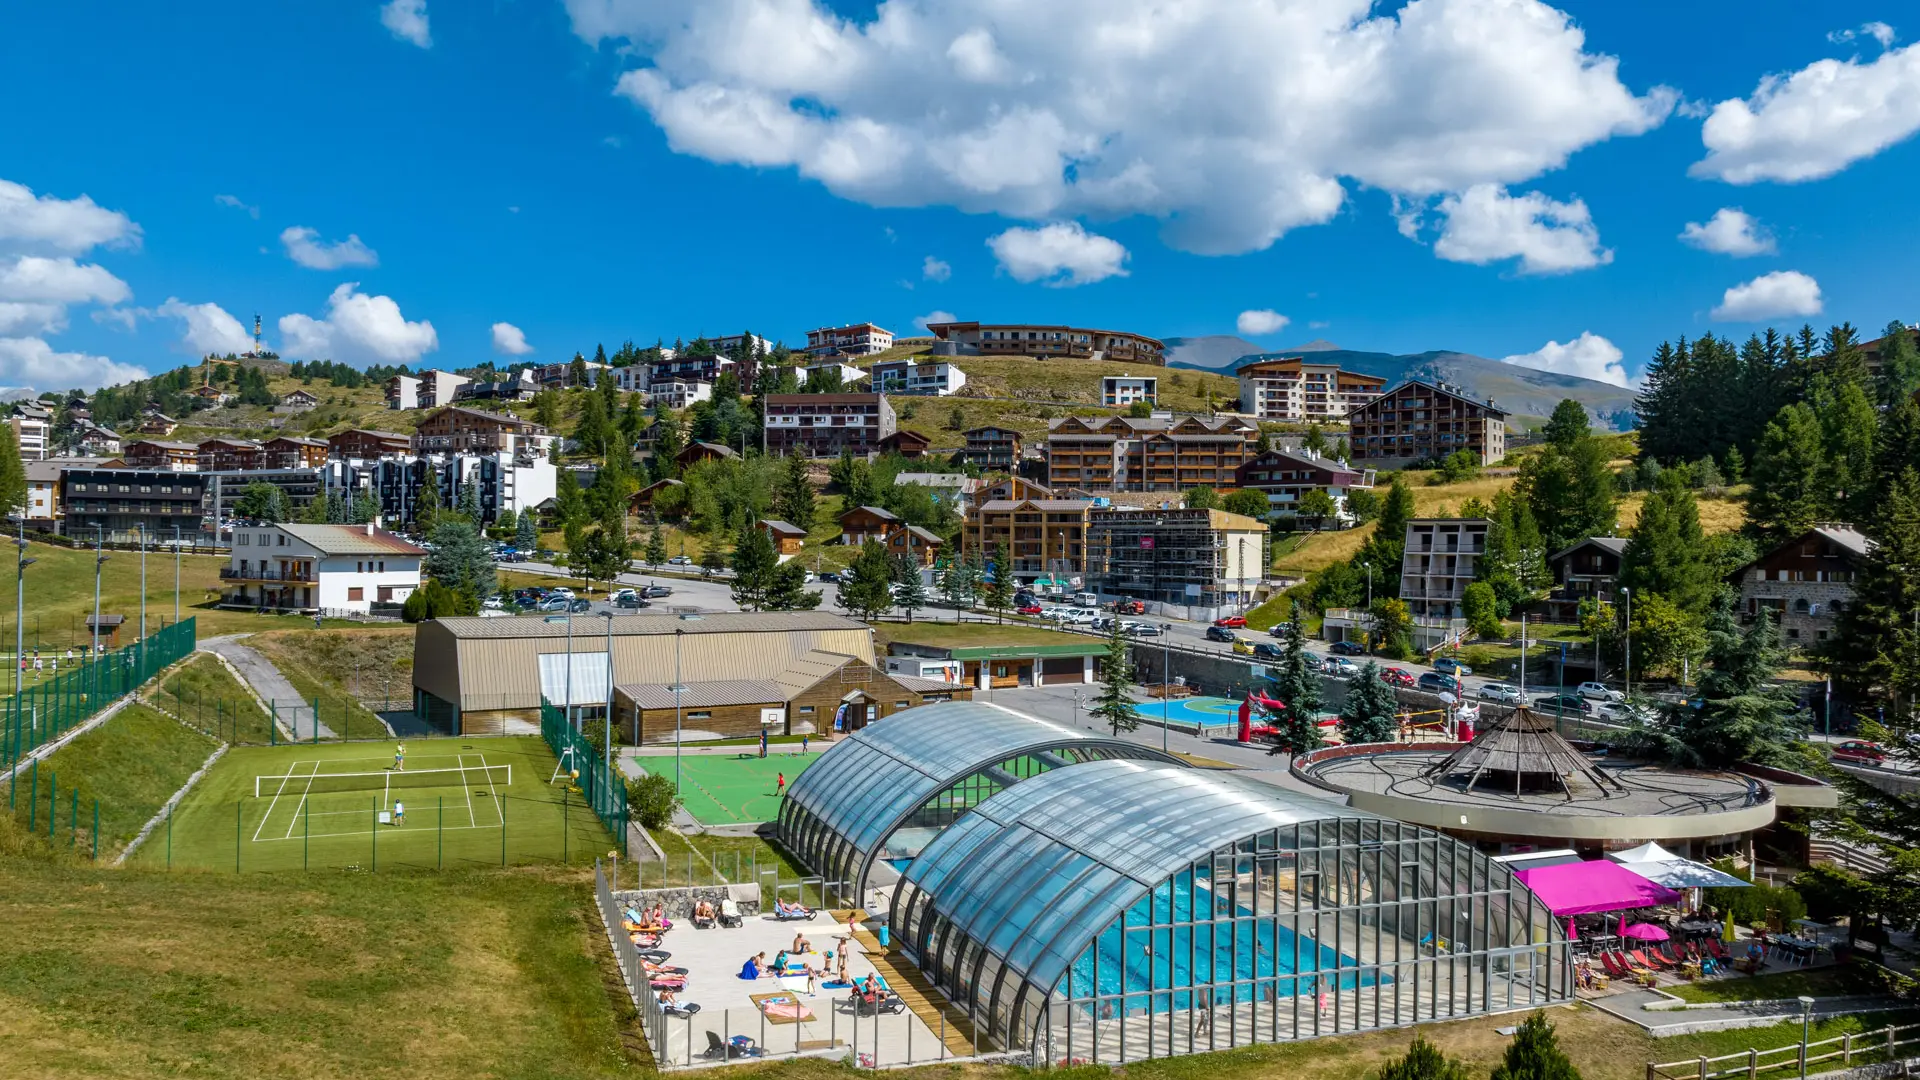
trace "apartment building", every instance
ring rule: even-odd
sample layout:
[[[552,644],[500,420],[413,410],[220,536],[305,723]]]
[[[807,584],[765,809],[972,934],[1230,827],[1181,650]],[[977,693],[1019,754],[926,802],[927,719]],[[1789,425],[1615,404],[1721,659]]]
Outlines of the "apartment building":
[[[1267,496],[1271,514],[1295,515],[1302,496],[1313,490],[1326,491],[1336,505],[1336,517],[1347,517],[1346,500],[1351,491],[1375,487],[1375,470],[1356,468],[1343,461],[1313,451],[1276,449],[1256,455],[1236,469],[1234,487],[1259,491]]]
[[[349,429],[328,437],[329,457],[337,459],[375,459],[387,454],[399,454],[408,452],[411,447],[411,435],[367,429]]]
[[[696,402],[712,400],[713,383],[679,379],[667,379],[653,382],[647,391],[650,403],[662,405],[669,409],[677,410],[686,409]]]
[[[223,438],[210,438],[199,443],[197,447],[197,470],[204,472],[222,471],[233,472],[263,468],[265,456],[262,444],[251,440]]]
[[[1809,649],[1830,638],[1839,612],[1853,599],[1853,584],[1859,563],[1872,549],[1874,542],[1847,523],[1823,523],[1770,550],[1729,577],[1739,587],[1741,619],[1747,623],[1767,612],[1777,619],[1783,641],[1790,648]]]
[[[1212,619],[1250,606],[1268,563],[1268,525],[1244,516],[1217,510],[1104,508],[1089,514],[1087,579],[1090,587],[1105,599],[1132,598],[1156,605],[1158,613],[1189,619]]]
[[[1380,396],[1387,379],[1343,370],[1336,364],[1315,364],[1298,357],[1259,360],[1240,367],[1236,373],[1240,388],[1240,411],[1264,420],[1330,424],[1344,423],[1353,410]]]
[[[1397,468],[1418,460],[1442,458],[1462,448],[1472,452],[1484,466],[1494,464],[1504,458],[1506,445],[1505,422],[1509,414],[1492,404],[1469,397],[1456,385],[1416,380],[1404,383],[1353,410],[1349,417],[1352,458],[1385,468]]]
[[[1017,468],[1021,457],[1021,434],[1016,430],[992,426],[985,426],[967,430],[963,433],[967,443],[962,455],[966,462],[985,471],[1012,471]]]
[[[351,498],[364,490],[378,503],[383,519],[396,522],[413,521],[429,487],[433,489],[440,507],[457,507],[463,487],[471,482],[479,499],[482,521],[491,525],[508,509],[520,514],[534,510],[557,494],[557,469],[550,459],[543,457],[527,458],[509,450],[489,452],[394,454],[372,459],[332,460],[325,468],[326,487],[347,492]]]
[[[107,459],[102,457],[77,457],[61,458],[53,457],[23,463],[28,487],[23,512],[26,520],[47,523],[56,530],[65,515],[62,475],[72,468],[99,468]]]
[[[41,460],[49,456],[51,445],[51,431],[53,424],[53,415],[50,409],[36,401],[20,401],[13,404],[10,411],[10,422],[21,459],[25,461]]]
[[[220,578],[231,587],[220,603],[222,607],[266,611],[337,612],[369,612],[374,605],[399,605],[421,585],[421,565],[427,551],[373,525],[284,524],[236,528],[228,566],[220,570]]]
[[[279,436],[261,444],[264,467],[278,469],[315,468],[323,466],[330,456],[330,447],[327,441],[301,437]]]
[[[82,420],[75,424],[75,448],[89,456],[112,457],[123,453],[124,442],[118,434],[89,420]]]
[[[1485,552],[1486,534],[1492,523],[1483,519],[1414,519],[1408,522],[1401,570],[1400,599],[1406,603],[1413,620],[1415,647],[1428,649],[1457,638],[1466,628],[1462,603],[1466,587],[1476,580],[1478,558]]]
[[[894,394],[934,396],[946,396],[957,392],[966,384],[967,376],[958,366],[945,361],[923,359],[876,362],[868,371],[873,389]]]
[[[1102,404],[1112,408],[1125,408],[1141,402],[1151,405],[1157,404],[1157,377],[1116,376],[1106,376],[1102,378]]]
[[[895,412],[883,394],[875,393],[767,395],[763,400],[764,418],[764,450],[775,456],[798,454],[814,457],[834,457],[848,451],[860,456],[878,452],[882,441],[897,429]]]
[[[399,410],[429,408],[449,404],[454,401],[460,388],[471,381],[467,377],[435,369],[430,369],[415,376],[396,375],[387,382],[386,397],[389,408]]]
[[[613,376],[617,388],[624,392],[648,392],[651,384],[651,366],[645,363],[636,363],[628,366],[614,369]]]
[[[649,383],[671,380],[691,381],[713,383],[722,372],[736,370],[736,361],[720,355],[694,355],[690,353],[680,353],[669,356],[663,353],[662,359],[647,364]]]
[[[298,514],[316,499],[324,499],[329,489],[329,474],[324,467],[296,466],[284,468],[261,466],[243,470],[201,471],[205,494],[202,505],[203,514],[213,521],[225,523],[235,519],[247,488],[256,483],[268,484],[280,490],[287,498],[289,507]]]
[[[992,498],[977,502],[963,523],[962,544],[966,552],[981,551],[983,558],[991,558],[998,544],[1006,544],[1014,578],[1025,584],[1038,578],[1083,576],[1086,571],[1086,547],[1089,516],[1095,504],[1092,500],[1024,497]]]
[[[129,468],[163,470],[181,472],[198,471],[200,464],[199,448],[195,444],[151,439],[142,439],[126,443],[121,457]]]
[[[894,336],[890,331],[869,322],[838,327],[825,327],[808,332],[805,353],[818,358],[870,356],[887,350],[892,347]]]
[[[1164,365],[1164,345],[1160,340],[1133,333],[1056,325],[1024,324],[987,324],[959,321],[929,324],[928,330],[941,344],[936,344],[934,354],[1027,356],[1038,358],[1077,358]]]
[[[472,382],[461,386],[456,392],[454,401],[529,401],[541,387],[536,377],[534,368],[523,368],[494,381]]]
[[[1163,417],[1071,417],[1050,421],[1044,453],[1048,468],[1048,483],[1055,487],[1077,487],[1092,491],[1181,491],[1200,486],[1226,488],[1234,486],[1236,470],[1252,455],[1260,433],[1254,424],[1236,417]]]
[[[487,453],[504,452],[527,458],[545,458],[551,449],[554,438],[541,426],[506,413],[496,413],[453,406],[449,406],[422,420],[409,448],[417,453]]]
[[[150,537],[197,536],[201,534],[206,478],[196,472],[159,469],[76,467],[61,472],[60,504],[65,508],[67,536],[94,536],[97,531],[111,537],[125,537],[143,529]]]

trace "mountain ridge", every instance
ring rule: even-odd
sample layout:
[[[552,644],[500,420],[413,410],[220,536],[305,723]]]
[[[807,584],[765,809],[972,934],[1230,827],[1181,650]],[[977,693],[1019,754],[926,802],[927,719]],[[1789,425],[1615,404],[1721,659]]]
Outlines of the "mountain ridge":
[[[1270,351],[1231,334],[1199,337],[1165,339],[1167,366],[1230,375],[1243,365],[1261,360],[1310,355],[1315,363],[1338,363],[1342,368],[1389,379],[1389,385],[1408,379],[1449,382],[1462,388],[1470,396],[1490,401],[1519,418],[1545,418],[1561,400],[1570,398],[1582,404],[1597,425],[1615,430],[1630,430],[1634,421],[1634,393],[1631,389],[1576,376],[1525,367],[1454,350],[1433,350],[1409,355],[1348,349],[1320,339],[1292,349]]]

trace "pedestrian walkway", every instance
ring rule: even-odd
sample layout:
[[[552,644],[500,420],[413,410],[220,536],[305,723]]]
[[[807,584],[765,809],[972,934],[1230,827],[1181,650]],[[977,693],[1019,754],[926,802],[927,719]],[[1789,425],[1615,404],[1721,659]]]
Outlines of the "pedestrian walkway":
[[[239,635],[199,640],[197,649],[214,653],[226,659],[241,675],[263,701],[270,703],[279,721],[292,731],[296,742],[332,737],[336,734],[325,724],[319,721],[311,705],[306,702],[300,693],[275,666],[257,651],[241,643]]]
[[[1790,999],[1706,1008],[1647,1010],[1646,1005],[1672,1001],[1672,997],[1649,990],[1634,990],[1616,994],[1583,998],[1588,1004],[1637,1026],[1657,1038],[1702,1032],[1767,1026],[1801,1017],[1801,1007],[1797,1000]],[[1906,1008],[1897,998],[1883,997],[1839,997],[1816,1001],[1811,1013],[1814,1019]]]
[[[946,1001],[917,966],[899,956],[896,942],[883,947],[874,932],[861,923],[855,931],[854,938],[862,947],[868,959],[886,980],[888,986],[929,1029],[942,1037],[948,1052],[957,1057],[968,1057],[977,1053],[975,1031],[963,1012]],[[846,923],[848,911],[831,912],[837,922]]]

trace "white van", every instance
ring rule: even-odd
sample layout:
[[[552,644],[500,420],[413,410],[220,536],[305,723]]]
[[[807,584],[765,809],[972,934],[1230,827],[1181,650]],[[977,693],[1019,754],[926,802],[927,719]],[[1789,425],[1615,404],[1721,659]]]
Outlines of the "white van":
[[[1098,597],[1096,593],[1083,591],[1075,594],[1072,599],[1076,606],[1084,608],[1097,608],[1099,604]]]

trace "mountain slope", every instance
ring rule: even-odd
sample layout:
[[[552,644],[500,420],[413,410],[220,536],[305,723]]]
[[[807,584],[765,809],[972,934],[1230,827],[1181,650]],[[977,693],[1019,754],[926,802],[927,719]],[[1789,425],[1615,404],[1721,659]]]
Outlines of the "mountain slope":
[[[1578,401],[1601,426],[1625,431],[1632,426],[1634,393],[1629,389],[1579,377],[1533,369],[1455,351],[1442,350],[1400,355],[1344,349],[1317,341],[1297,349],[1263,353],[1242,338],[1222,336],[1166,339],[1168,365],[1230,374],[1244,364],[1266,359],[1307,355],[1316,363],[1334,363],[1345,369],[1388,378],[1390,385],[1409,378],[1448,382],[1460,386],[1471,396],[1489,400],[1519,417],[1546,417],[1563,398]],[[1244,345],[1250,352],[1229,355]]]

